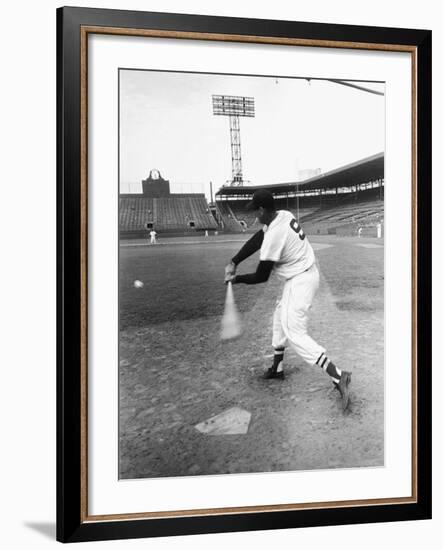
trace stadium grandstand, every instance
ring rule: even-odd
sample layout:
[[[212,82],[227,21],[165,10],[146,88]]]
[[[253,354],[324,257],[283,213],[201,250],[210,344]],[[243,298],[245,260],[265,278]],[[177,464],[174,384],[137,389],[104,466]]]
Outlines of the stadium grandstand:
[[[119,194],[119,228],[121,238],[130,238],[146,236],[146,232],[152,229],[163,235],[197,234],[207,230],[217,229],[218,225],[211,211],[203,193],[171,194],[169,181],[162,178],[158,170],[151,170],[148,178],[142,181],[142,193]]]
[[[265,186],[224,186],[216,193],[215,202],[217,211],[222,220],[225,231],[235,232],[256,231],[254,214],[246,210],[246,206],[256,189],[267,188],[272,192],[276,201],[277,209],[286,209],[292,211],[297,219],[301,222],[306,233],[311,234],[323,234],[371,236],[381,236],[384,219],[384,154],[380,153],[323,174],[318,174],[302,181],[272,184]]]

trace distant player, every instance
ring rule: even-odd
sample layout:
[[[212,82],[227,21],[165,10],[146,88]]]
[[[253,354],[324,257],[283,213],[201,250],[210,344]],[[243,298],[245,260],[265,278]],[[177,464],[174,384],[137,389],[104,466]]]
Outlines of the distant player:
[[[285,347],[289,344],[304,361],[313,366],[319,366],[331,377],[342,398],[344,411],[349,405],[349,384],[351,380],[351,373],[339,369],[326,355],[326,350],[311,338],[307,332],[308,312],[319,285],[319,275],[313,250],[302,229],[291,212],[283,210],[276,211],[273,196],[268,190],[259,190],[254,193],[252,201],[247,208],[255,211],[259,222],[263,224],[263,228],[252,236],[225,268],[225,282],[255,284],[267,281],[272,271],[285,281],[282,296],[274,312],[272,345],[274,349],[273,365],[263,374],[266,379],[284,379],[283,362]],[[260,261],[255,273],[240,275],[236,275],[237,265],[253,254],[260,249]]]
[[[382,234],[382,226],[380,222],[378,222],[376,226],[377,230],[377,238],[381,238]]]
[[[358,229],[358,236],[360,239],[362,231],[362,229],[364,228],[360,227]]]
[[[150,232],[150,244],[152,245],[157,243],[156,239],[157,235],[157,233],[153,228]]]

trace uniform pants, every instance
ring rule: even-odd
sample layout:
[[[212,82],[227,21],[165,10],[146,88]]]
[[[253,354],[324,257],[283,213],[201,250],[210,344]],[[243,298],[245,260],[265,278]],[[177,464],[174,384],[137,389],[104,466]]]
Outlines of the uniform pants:
[[[272,344],[274,348],[281,348],[290,345],[300,357],[310,365],[314,365],[321,354],[325,353],[325,349],[313,340],[307,333],[308,313],[319,285],[319,271],[314,263],[308,270],[293,277],[285,282],[282,296],[275,309],[273,320],[273,335]]]

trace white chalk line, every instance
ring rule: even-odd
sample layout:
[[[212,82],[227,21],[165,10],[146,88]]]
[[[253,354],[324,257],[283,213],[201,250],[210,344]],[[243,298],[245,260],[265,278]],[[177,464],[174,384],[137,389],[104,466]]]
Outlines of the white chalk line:
[[[129,247],[143,247],[147,248],[150,247],[167,246],[174,245],[207,244],[230,243],[235,243],[244,244],[244,241],[237,239],[227,239],[223,240],[208,240],[171,242],[167,242],[157,243],[153,245],[145,243],[121,243],[120,246],[124,248]],[[332,244],[318,243],[311,243],[312,248],[315,250],[320,250],[336,246]],[[373,245],[378,247],[379,245]]]
[[[153,245],[145,243],[121,243],[120,246],[123,247],[154,247],[163,246],[178,245],[201,244],[206,244],[229,243],[233,243],[237,242],[239,243],[243,243],[243,241],[234,239],[228,240],[212,240],[208,240],[198,241],[191,241],[169,242],[165,242],[157,243]]]

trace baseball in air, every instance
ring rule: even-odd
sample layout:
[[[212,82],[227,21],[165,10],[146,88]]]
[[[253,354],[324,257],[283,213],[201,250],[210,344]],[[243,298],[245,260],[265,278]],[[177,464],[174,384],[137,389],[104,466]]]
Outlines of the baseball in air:
[[[134,287],[137,288],[142,288],[144,287],[144,283],[143,282],[139,280],[135,280],[134,283]]]

